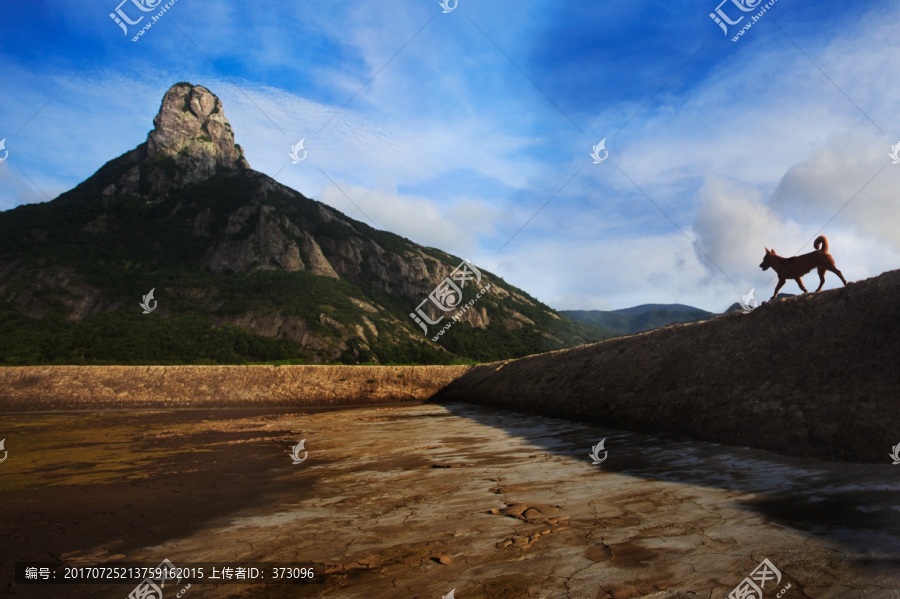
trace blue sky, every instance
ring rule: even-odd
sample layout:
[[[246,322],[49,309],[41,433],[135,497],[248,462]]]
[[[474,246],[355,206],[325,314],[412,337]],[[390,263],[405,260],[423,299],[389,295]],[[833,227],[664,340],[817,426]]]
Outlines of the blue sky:
[[[135,42],[130,40],[149,17],[125,33],[109,18],[119,1],[3,2],[0,29],[0,133],[10,154],[0,166],[0,210],[53,197],[84,180],[107,161],[145,141],[165,89],[180,80],[204,85],[217,94],[252,167],[353,217],[469,259],[559,309],[616,309],[643,303],[686,303],[719,312],[755,286],[757,299],[770,295],[775,283],[757,268],[766,245],[787,256],[812,250],[811,240],[819,231],[829,236],[832,253],[849,281],[869,277],[900,265],[900,169],[887,155],[900,138],[900,41],[896,36],[900,7],[896,3],[779,0],[734,43],[730,38],[767,4],[758,0],[728,0],[720,9],[733,20],[745,16],[726,36],[710,17],[718,1],[527,2],[462,0],[446,15],[436,0],[397,0],[387,3],[328,0],[303,0],[291,3],[179,0]],[[308,159],[292,165],[287,152],[303,137]],[[591,147],[605,137],[609,158],[593,165]],[[121,8],[133,20],[144,14],[129,0]]]

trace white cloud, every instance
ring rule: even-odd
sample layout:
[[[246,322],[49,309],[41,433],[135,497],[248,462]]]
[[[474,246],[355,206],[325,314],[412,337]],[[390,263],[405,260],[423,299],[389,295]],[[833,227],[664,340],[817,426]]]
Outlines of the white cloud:
[[[856,236],[873,236],[895,250],[900,250],[900,199],[896,191],[900,182],[900,173],[887,157],[889,146],[873,135],[863,136],[856,132],[843,131],[832,134],[826,143],[816,146],[805,160],[789,168],[772,194],[771,205],[784,214],[796,215],[811,223],[819,222],[822,226],[835,215],[834,222],[849,227]]]
[[[747,272],[761,261],[764,255],[764,247],[785,246],[788,240],[798,238],[799,232],[793,223],[787,223],[776,215],[767,205],[761,202],[761,195],[758,190],[752,187],[710,176],[699,192],[700,204],[697,211],[694,229],[697,234],[697,243],[715,264],[737,283],[747,280]],[[716,272],[715,266],[709,265],[708,270]]]
[[[477,249],[477,234],[493,234],[490,220],[494,209],[482,202],[474,200],[462,201],[448,208],[444,208],[437,203],[426,198],[404,195],[397,192],[395,188],[372,189],[351,185],[341,181],[335,181],[340,188],[330,185],[324,187],[319,199],[352,217],[371,225],[370,217],[381,228],[408,238],[420,244],[465,257],[471,256]]]
[[[735,293],[725,285],[706,290],[698,288],[696,281],[706,276],[706,271],[693,252],[693,247],[680,232],[670,234],[611,240],[605,243],[589,239],[546,239],[511,246],[500,255],[486,253],[478,264],[504,278],[508,282],[525,290],[556,309],[617,309],[647,303],[683,303],[717,311],[723,310],[734,301]]]

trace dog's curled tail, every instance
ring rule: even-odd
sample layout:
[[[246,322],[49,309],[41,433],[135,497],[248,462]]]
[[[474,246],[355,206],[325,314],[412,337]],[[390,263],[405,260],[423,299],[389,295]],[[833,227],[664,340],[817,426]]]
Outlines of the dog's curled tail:
[[[828,239],[824,236],[818,236],[814,242],[814,248],[819,251],[828,252]]]

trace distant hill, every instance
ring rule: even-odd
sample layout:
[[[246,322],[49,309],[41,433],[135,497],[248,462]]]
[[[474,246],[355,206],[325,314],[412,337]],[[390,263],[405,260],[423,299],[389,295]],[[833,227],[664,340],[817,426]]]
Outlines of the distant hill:
[[[717,314],[693,307],[679,304],[647,304],[613,311],[589,310],[564,310],[559,313],[574,321],[590,325],[613,332],[617,335],[630,335],[674,324],[693,322],[710,319]]]
[[[610,333],[568,319],[490,272],[458,271],[462,259],[353,219],[250,168],[228,122],[220,99],[203,87],[181,82],[167,90],[145,143],[105,164],[85,181],[52,201],[0,212],[0,365],[67,364],[234,364],[258,362],[439,364],[512,358],[606,339]]]
[[[742,306],[737,301],[722,313],[725,314],[743,310]],[[785,298],[795,297],[796,294],[779,293],[776,300],[786,299]],[[770,300],[766,300],[762,301],[758,301],[760,305],[766,301],[772,301]]]

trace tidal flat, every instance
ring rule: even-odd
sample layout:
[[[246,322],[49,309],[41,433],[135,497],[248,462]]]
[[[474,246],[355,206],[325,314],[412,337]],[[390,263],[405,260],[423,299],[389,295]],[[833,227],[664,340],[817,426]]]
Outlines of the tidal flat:
[[[767,581],[763,597],[783,597],[887,598],[900,596],[900,507],[900,467],[884,464],[846,464],[787,457],[760,450],[659,437],[457,403],[413,404],[343,409],[278,408],[97,411],[4,414],[9,458],[0,467],[0,527],[5,530],[0,585],[10,597],[126,597],[134,585],[13,585],[11,574],[16,561],[58,561],[68,564],[169,561],[178,566],[201,562],[279,562],[314,568],[313,584],[192,584],[184,597],[260,597],[440,598],[454,590],[455,598],[537,598],[726,597],[766,558],[782,577]],[[606,460],[593,465],[588,452],[605,438]],[[288,451],[305,438],[306,460],[295,465]]]

